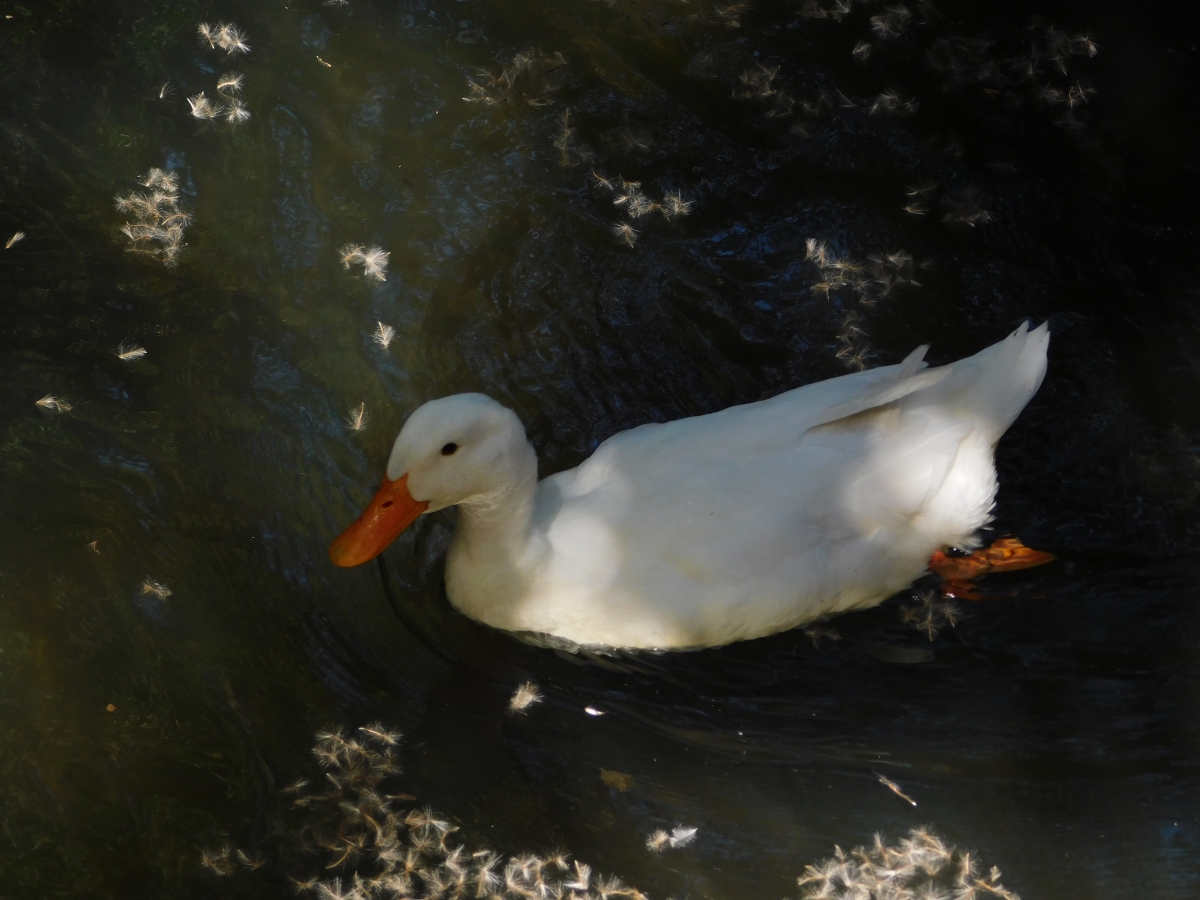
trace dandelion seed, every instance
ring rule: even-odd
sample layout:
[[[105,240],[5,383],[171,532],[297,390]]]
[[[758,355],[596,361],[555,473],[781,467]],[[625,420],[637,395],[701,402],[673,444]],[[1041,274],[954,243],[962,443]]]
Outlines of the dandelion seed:
[[[25,231],[17,231],[6,241],[5,250],[10,249],[26,237]]]
[[[606,712],[590,705],[584,708],[584,712],[591,716],[596,717],[602,716],[607,714]]]
[[[348,270],[352,264],[361,264],[365,248],[361,245],[347,244],[339,248],[340,260],[345,270]]]
[[[173,91],[173,89],[169,82],[164,82],[161,86],[158,95],[158,99],[162,100],[167,98]]]
[[[372,335],[372,340],[382,348],[387,349],[394,338],[395,334],[395,328],[378,321],[376,330]]]
[[[714,7],[713,11],[724,23],[729,28],[741,28],[741,16],[750,6],[750,2],[736,2],[724,7]]]
[[[238,99],[230,98],[227,112],[225,113],[226,121],[231,124],[238,124],[246,121],[251,117],[251,113],[244,103]]]
[[[151,192],[126,194],[114,197],[115,206],[119,211],[132,213],[136,221],[125,223],[120,229],[129,239],[132,245],[130,250],[155,257],[169,267],[175,264],[180,250],[184,230],[192,218],[178,206],[178,177],[176,173],[155,167],[150,169],[146,176],[138,181]]]
[[[250,855],[239,849],[236,852],[236,856],[239,862],[248,869],[252,870],[256,870],[265,864],[265,859],[257,855]]]
[[[1047,84],[1038,91],[1037,96],[1040,101],[1048,105],[1054,105],[1063,102],[1065,98],[1063,92],[1057,88]]]
[[[839,641],[843,638],[836,629],[819,625],[814,625],[804,629],[803,633],[809,637],[815,649],[819,649],[822,641],[830,641],[835,642]]]
[[[828,248],[826,242],[818,240],[814,238],[808,238],[806,241],[806,259],[814,261],[821,268],[825,268],[829,255]]]
[[[136,361],[146,356],[148,352],[145,348],[138,345],[130,341],[124,341],[117,349],[116,354],[118,358],[124,361]]]
[[[592,870],[590,866],[575,860],[573,865],[574,871],[574,877],[569,881],[564,883],[563,887],[569,890],[583,892],[589,892],[592,874]]]
[[[630,196],[625,204],[627,214],[633,218],[638,218],[655,210],[659,206],[651,201],[643,194],[638,193]]]
[[[36,402],[37,406],[44,408],[53,412],[68,412],[74,407],[65,400],[50,394],[47,394]]]
[[[924,204],[918,203],[914,203],[903,207],[903,211],[904,211],[912,215],[922,216],[928,214],[928,209]]]
[[[178,178],[175,173],[158,167],[151,167],[144,178],[139,183],[148,188],[155,189],[155,193],[151,195],[151,199],[155,206],[159,206],[165,203],[172,203],[177,199],[173,196],[178,188]]]
[[[376,722],[366,726],[361,726],[358,730],[389,747],[397,746],[403,735],[399,731],[386,728],[381,722]]]
[[[1067,101],[1069,107],[1074,108],[1081,103],[1089,103],[1088,97],[1096,92],[1095,88],[1089,86],[1085,86],[1082,82],[1075,82],[1077,83],[1068,90]]]
[[[629,247],[633,247],[639,236],[639,232],[627,223],[619,222],[611,226],[611,233],[616,237],[626,243]]]
[[[143,596],[148,595],[152,595],[161,600],[165,600],[171,596],[173,592],[165,585],[150,578],[146,578],[141,586],[141,593]]]
[[[861,41],[856,44],[852,51],[852,55],[860,61],[864,61],[870,57],[873,48],[871,44],[865,41]]]
[[[235,25],[222,23],[217,28],[215,37],[216,45],[231,55],[235,53],[248,53],[251,49],[245,41],[245,34]]]
[[[386,280],[385,274],[388,266],[390,252],[386,252],[378,247],[369,247],[362,255],[361,261],[364,269],[364,276],[371,276],[382,282]]]
[[[685,216],[689,214],[694,203],[694,201],[684,199],[682,195],[678,192],[669,192],[664,196],[662,205],[660,208],[666,218],[670,219],[680,216]]]
[[[98,541],[93,541],[87,544],[88,549],[97,554],[101,553],[100,552],[98,546]]]
[[[357,407],[351,410],[350,414],[346,421],[353,432],[361,432],[365,429],[369,421],[369,415],[366,410],[365,405],[365,401]]]
[[[224,93],[231,93],[236,94],[241,92],[244,80],[244,75],[236,72],[227,72],[218,79],[217,86],[217,90]]]
[[[653,852],[662,852],[669,844],[671,835],[665,830],[659,829],[650,834],[646,841],[646,847]]]
[[[877,773],[878,781],[899,797],[915,807],[919,804],[909,796],[901,789],[899,785],[882,775]]]
[[[201,865],[218,875],[225,876],[232,874],[233,869],[230,860],[232,853],[232,847],[227,846],[215,851],[202,851]]]
[[[207,23],[200,23],[197,27],[197,32],[202,41],[208,44],[211,49],[217,47],[217,29],[213,26]]]
[[[315,58],[316,58],[319,63],[328,68],[332,68],[332,64],[326,61],[317,54]]]
[[[211,120],[215,118],[224,111],[224,106],[220,104],[214,104],[209,101],[203,91],[187,99],[193,117],[202,120]]]
[[[968,188],[957,195],[946,200],[947,211],[944,215],[942,221],[947,223],[964,225],[972,227],[992,221],[994,217],[991,212],[983,208],[982,204],[985,200],[984,195],[972,188]]]
[[[530,707],[542,701],[543,695],[537,686],[532,682],[525,682],[516,689],[509,701],[509,713],[523,713]]]
[[[610,180],[598,173],[593,169],[591,172],[591,177],[595,185],[598,187],[611,192],[614,190],[614,185]]]

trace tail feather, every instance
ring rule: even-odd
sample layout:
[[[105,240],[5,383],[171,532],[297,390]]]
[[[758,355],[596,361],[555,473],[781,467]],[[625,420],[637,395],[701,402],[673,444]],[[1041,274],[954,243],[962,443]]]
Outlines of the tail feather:
[[[1047,368],[1047,352],[1050,338],[1047,321],[1033,329],[1025,322],[1006,338],[974,355],[950,365],[951,373],[944,380],[913,398],[914,402],[948,404],[975,421],[980,433],[994,444],[1012,424],[1041,385]]]

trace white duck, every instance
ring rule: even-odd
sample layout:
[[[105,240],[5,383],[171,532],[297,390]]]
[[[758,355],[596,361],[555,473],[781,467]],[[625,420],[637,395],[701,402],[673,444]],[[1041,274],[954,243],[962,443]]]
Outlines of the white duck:
[[[329,549],[334,564],[350,567],[371,559],[421,514],[459,505],[458,526],[446,560],[448,598],[462,613],[498,629],[548,635],[579,645],[669,649],[709,647],[775,633],[829,614],[876,605],[923,574],[935,550],[968,544],[989,518],[997,488],[993,448],[1038,388],[1045,373],[1049,335],[1046,323],[1032,330],[1025,324],[1004,340],[956,364],[925,369],[923,345],[899,364],[856,373],[794,389],[775,398],[664,424],[647,424],[610,437],[580,466],[537,481],[537,457],[516,414],[483,394],[461,394],[425,403],[410,416],[394,444],[382,486],[369,508]]]

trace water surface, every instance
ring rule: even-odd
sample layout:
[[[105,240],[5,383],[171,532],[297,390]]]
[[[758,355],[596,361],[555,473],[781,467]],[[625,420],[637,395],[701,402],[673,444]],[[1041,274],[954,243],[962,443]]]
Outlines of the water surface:
[[[404,731],[404,789],[456,820],[465,841],[511,853],[560,845],[656,897],[798,897],[795,875],[832,851],[924,824],[1004,869],[1006,886],[1026,897],[1193,897],[1200,882],[1197,571],[1200,338],[1196,311],[1195,38],[1148,4],[937,3],[881,40],[870,23],[885,7],[860,3],[841,20],[803,16],[801,4],[562,0],[203,4],[144,1],[111,5],[27,2],[3,10],[0,235],[28,234],[0,257],[6,327],[1,332],[0,758],[3,896],[293,896],[285,850],[299,823],[280,787],[317,769],[309,753],[317,730],[381,720]],[[842,639],[815,643],[801,631],[702,653],[603,660],[530,647],[462,619],[446,603],[440,575],[454,514],[428,516],[372,566],[334,571],[324,549],[369,498],[403,418],[423,401],[457,391],[483,390],[521,414],[546,474],[575,464],[620,429],[720,409],[863,366],[895,363],[920,342],[940,364],[993,343],[1024,319],[1049,319],[1054,336],[1047,382],[1001,445],[997,527],[1061,558],[995,586],[1006,599],[964,606],[965,618],[931,640],[902,621],[908,596],[831,623]],[[175,269],[130,252],[113,201],[154,165],[176,172],[190,225]],[[251,120],[235,126],[192,119],[186,99],[240,70]],[[833,285],[808,257],[809,239],[897,278],[889,289]],[[637,182],[652,202],[678,192],[690,214],[631,218],[591,174]],[[200,867],[201,851],[227,843],[265,855],[264,868],[223,879]],[[234,21],[247,32],[251,53],[232,58],[197,41],[198,22]],[[376,244],[392,254],[384,283],[341,268],[338,247]],[[645,835],[681,822],[701,829],[691,848],[650,854]],[[506,715],[508,695],[529,678],[547,695],[525,717]],[[884,774],[919,801],[915,809],[880,785]],[[397,331],[386,351],[370,339],[380,321]],[[1095,40],[1062,56],[1059,34]],[[138,361],[116,357],[125,340],[149,351]],[[371,419],[356,433],[346,417],[362,403]],[[34,405],[49,393],[72,405],[62,413]],[[631,247],[610,229],[622,223],[639,232]]]

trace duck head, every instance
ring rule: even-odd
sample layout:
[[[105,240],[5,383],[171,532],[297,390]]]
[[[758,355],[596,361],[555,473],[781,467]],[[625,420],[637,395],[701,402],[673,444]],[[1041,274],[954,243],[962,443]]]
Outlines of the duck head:
[[[533,458],[533,476],[536,481],[536,459],[517,414],[485,395],[470,392],[428,402],[415,410],[405,423],[394,444],[380,488],[365,512],[329,547],[330,560],[339,567],[356,566],[377,556],[407,527],[421,515],[459,504],[486,504],[505,494],[526,473]]]

